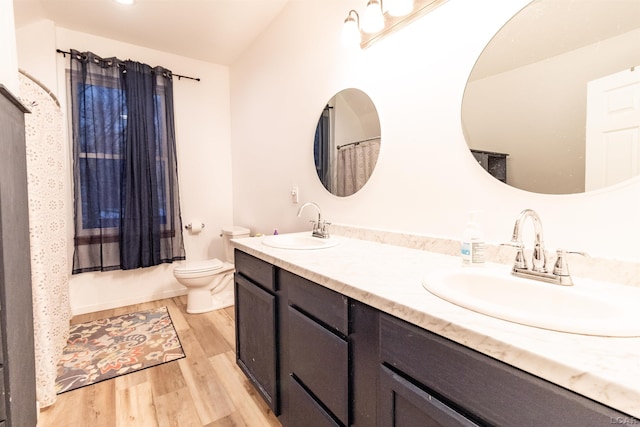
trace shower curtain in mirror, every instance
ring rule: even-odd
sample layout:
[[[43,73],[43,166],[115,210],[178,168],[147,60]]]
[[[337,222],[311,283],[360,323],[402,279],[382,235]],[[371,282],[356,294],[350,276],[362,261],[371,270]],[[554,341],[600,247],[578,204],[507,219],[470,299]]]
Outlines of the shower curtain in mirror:
[[[330,150],[331,152],[330,135],[330,107],[327,105],[323,110],[317,125],[314,141],[314,159],[318,176],[325,188],[330,189],[331,185]]]
[[[367,181],[372,173],[377,160],[380,148],[380,138],[375,139],[340,148],[338,152],[338,157],[337,196],[348,196],[353,194],[359,190]]]
[[[66,173],[62,124],[62,114],[59,106],[48,90],[34,79],[23,72],[19,75],[21,101],[32,112],[25,117],[28,183],[31,265],[37,399],[41,408],[55,403],[56,395],[55,382],[57,375],[57,364],[69,334],[70,309],[68,283],[69,272],[67,242],[67,219],[68,177]]]

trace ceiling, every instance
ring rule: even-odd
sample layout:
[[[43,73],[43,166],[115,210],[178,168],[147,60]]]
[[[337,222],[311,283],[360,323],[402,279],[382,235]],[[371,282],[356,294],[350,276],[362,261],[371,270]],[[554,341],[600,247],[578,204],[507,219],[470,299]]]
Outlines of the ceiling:
[[[221,65],[231,65],[271,23],[289,0],[136,0],[135,4],[130,6],[121,5],[112,0],[14,0],[14,11],[16,28],[44,19],[53,20],[57,26],[76,31],[87,33]],[[73,46],[59,46],[65,50]]]

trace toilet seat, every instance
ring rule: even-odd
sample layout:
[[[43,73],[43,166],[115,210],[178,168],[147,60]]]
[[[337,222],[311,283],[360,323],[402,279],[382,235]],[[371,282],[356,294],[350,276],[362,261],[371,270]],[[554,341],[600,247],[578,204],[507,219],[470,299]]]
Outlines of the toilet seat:
[[[222,268],[224,264],[221,260],[216,258],[214,259],[199,261],[188,261],[185,265],[178,267],[174,268],[174,273],[177,275],[205,275],[208,273],[214,272]]]

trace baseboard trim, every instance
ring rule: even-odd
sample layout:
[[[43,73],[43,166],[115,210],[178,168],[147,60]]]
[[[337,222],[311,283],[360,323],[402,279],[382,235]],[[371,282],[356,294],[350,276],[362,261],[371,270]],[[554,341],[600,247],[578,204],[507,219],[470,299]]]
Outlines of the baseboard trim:
[[[186,295],[186,289],[182,289],[168,290],[160,293],[149,295],[140,295],[125,299],[121,299],[103,302],[97,304],[85,305],[86,306],[73,307],[72,312],[72,316],[90,313],[122,307],[130,305],[143,303],[161,299],[172,298],[178,296]]]

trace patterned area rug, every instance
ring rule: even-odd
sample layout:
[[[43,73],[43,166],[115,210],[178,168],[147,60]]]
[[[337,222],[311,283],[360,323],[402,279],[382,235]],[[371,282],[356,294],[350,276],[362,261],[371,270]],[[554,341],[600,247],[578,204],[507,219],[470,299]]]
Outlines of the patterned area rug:
[[[166,307],[158,308],[104,319],[71,326],[69,338],[58,366],[58,376],[56,382],[56,390],[59,394],[88,385],[185,357],[182,347]]]

